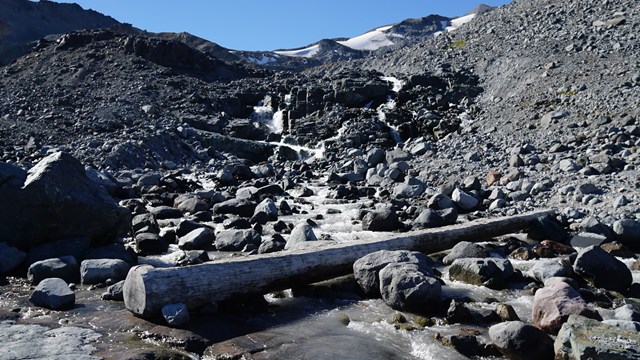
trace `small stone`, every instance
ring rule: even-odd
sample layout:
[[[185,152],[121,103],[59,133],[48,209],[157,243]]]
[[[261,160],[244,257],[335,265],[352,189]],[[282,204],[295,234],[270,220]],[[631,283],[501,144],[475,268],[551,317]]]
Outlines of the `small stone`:
[[[162,314],[165,320],[169,326],[174,327],[180,327],[185,325],[189,322],[190,318],[188,309],[186,305],[181,303],[175,304],[170,304],[163,306],[162,310]]]

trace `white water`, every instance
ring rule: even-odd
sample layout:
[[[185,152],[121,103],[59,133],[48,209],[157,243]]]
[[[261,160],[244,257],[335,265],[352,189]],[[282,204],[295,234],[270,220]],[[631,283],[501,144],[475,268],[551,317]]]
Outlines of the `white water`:
[[[396,144],[403,142],[396,127],[389,123],[386,118],[385,110],[390,111],[396,109],[396,100],[390,96],[389,96],[386,103],[379,106],[377,110],[379,120],[387,125],[390,129],[391,134]],[[389,82],[393,84],[392,91],[397,93],[401,90],[405,83],[405,81],[389,76],[381,77],[382,80]]]

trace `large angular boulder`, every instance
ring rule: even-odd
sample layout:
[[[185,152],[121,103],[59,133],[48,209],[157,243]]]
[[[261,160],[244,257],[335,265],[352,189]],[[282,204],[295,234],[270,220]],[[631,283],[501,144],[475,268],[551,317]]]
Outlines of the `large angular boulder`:
[[[216,249],[220,251],[242,251],[248,244],[259,248],[261,241],[261,235],[253,229],[247,230],[224,230],[217,234],[215,242]]]
[[[555,258],[553,259],[543,259],[536,261],[530,270],[530,272],[535,279],[543,283],[548,279],[558,277],[565,277],[569,278],[573,276],[573,269],[570,264],[568,260]]]
[[[445,265],[449,265],[453,263],[456,259],[465,258],[483,258],[488,257],[489,253],[484,247],[478,244],[465,241],[463,241],[456,244],[447,255],[443,258],[443,262]]]
[[[615,221],[613,225],[613,230],[616,234],[619,241],[631,249],[635,251],[640,251],[640,222],[635,220],[628,219],[624,219]]]
[[[201,227],[193,230],[186,235],[180,238],[178,242],[179,248],[185,250],[195,250],[200,249],[204,250],[211,246],[215,239],[215,234],[210,228],[206,227]]]
[[[304,246],[307,242],[312,241],[316,241],[317,237],[310,224],[305,222],[299,224],[295,226],[290,235],[288,239],[284,248],[286,250],[299,248]]]
[[[532,314],[533,324],[537,327],[549,333],[555,334],[567,320],[571,314],[575,314],[592,317],[596,316],[587,307],[585,301],[581,298],[580,293],[569,285],[563,282],[554,282],[551,286],[545,287],[537,291],[534,297],[532,309]]]
[[[251,217],[253,214],[257,205],[255,202],[248,199],[240,198],[236,198],[217,203],[213,208],[214,213],[219,214],[234,214],[243,217]]]
[[[576,315],[570,315],[566,323],[562,325],[554,344],[555,354],[555,359],[640,359],[640,332],[634,329],[625,329],[603,323],[599,321]]]
[[[612,255],[608,253],[598,246],[590,246],[579,251],[573,266],[575,272],[579,274],[584,278],[592,282],[595,287],[622,292],[627,291],[633,280],[631,272],[627,266]]]
[[[92,181],[86,174],[84,166],[76,159],[70,155],[59,152],[46,157],[28,171],[28,176],[20,189],[6,184],[0,185],[0,242],[4,242],[23,250],[27,250],[37,245],[60,239],[78,237],[89,237],[94,245],[109,243],[118,236],[129,231],[131,219],[129,210],[119,206],[103,187]]]
[[[464,282],[473,285],[486,286],[490,288],[501,288],[509,277],[513,274],[514,270],[510,261],[506,259],[488,258],[460,258],[453,261],[449,269],[449,275],[450,279]]]
[[[72,256],[63,256],[63,257],[48,259],[40,261],[34,263],[28,268],[27,277],[33,284],[37,284],[47,278],[60,278],[67,282],[78,282],[80,275],[80,267],[76,259]]]
[[[81,280],[83,284],[98,284],[103,283],[109,280],[113,281],[114,283],[125,279],[131,266],[122,260],[116,259],[91,259],[82,261],[80,269]]]
[[[432,274],[431,270],[414,263],[391,263],[379,271],[380,291],[383,300],[387,305],[396,310],[414,312],[418,313],[427,311],[431,308],[437,308],[442,300],[442,292],[441,285],[437,279]]]
[[[370,212],[365,215],[362,220],[362,229],[370,231],[395,231],[403,228],[404,224],[400,221],[396,213],[393,209],[385,209]]]
[[[489,328],[489,336],[491,340],[501,353],[505,355],[508,359],[529,360],[552,359],[554,354],[553,339],[547,334],[541,330],[533,326],[520,321],[509,321],[494,325]]]
[[[369,254],[355,261],[353,265],[355,279],[367,296],[372,297],[380,297],[380,281],[379,272],[389,264],[396,263],[405,263],[416,264],[422,271],[430,276],[434,276],[431,269],[431,261],[425,255],[418,252],[404,251],[406,250],[396,251],[381,250]]]

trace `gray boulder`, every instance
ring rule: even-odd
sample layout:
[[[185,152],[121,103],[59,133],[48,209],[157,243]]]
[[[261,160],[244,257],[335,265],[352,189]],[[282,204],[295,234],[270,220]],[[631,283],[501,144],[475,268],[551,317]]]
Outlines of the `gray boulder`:
[[[175,198],[173,206],[177,209],[183,213],[188,213],[192,214],[196,213],[200,211],[209,211],[210,207],[206,200],[196,195],[192,194],[183,194]]]
[[[251,217],[253,214],[257,205],[255,202],[245,198],[236,198],[217,203],[213,208],[214,213],[219,214],[232,214],[237,215],[243,217]]]
[[[573,269],[571,265],[567,260],[559,259],[543,259],[536,261],[530,270],[531,273],[535,279],[543,283],[548,279],[558,277],[565,277],[569,278],[573,276]]]
[[[449,209],[455,208],[455,204],[452,199],[448,196],[441,193],[439,193],[432,196],[429,200],[427,206],[432,209],[436,210],[440,210]]]
[[[258,249],[258,253],[261,254],[266,253],[270,253],[284,250],[286,242],[282,236],[277,233],[268,239],[263,241],[260,245]]]
[[[594,233],[582,232],[573,236],[572,236],[569,242],[570,245],[575,248],[581,248],[585,247],[594,246],[594,245],[599,246],[608,241],[607,237],[603,235]]]
[[[393,209],[385,209],[383,210],[373,211],[368,213],[363,217],[362,222],[362,229],[366,231],[395,231],[403,228],[404,224],[400,221],[396,213]]]
[[[214,233],[210,228],[206,227],[201,227],[203,228],[198,228],[190,232],[186,235],[178,239],[178,244],[179,248],[185,250],[202,250],[206,249],[211,246],[214,241],[216,237]]]
[[[27,277],[30,282],[37,284],[47,278],[60,278],[67,282],[78,282],[80,275],[80,267],[75,257],[71,256],[65,256],[57,258],[49,259],[39,261],[34,263],[28,268]]]
[[[627,291],[633,280],[631,272],[627,266],[612,255],[608,253],[601,248],[596,246],[591,246],[579,251],[573,266],[574,271],[586,279],[593,282],[595,287],[622,292]]]
[[[181,303],[175,304],[170,304],[163,306],[162,311],[161,311],[164,318],[168,325],[172,327],[180,327],[187,324],[189,322],[190,318],[188,309],[186,305]]]
[[[454,260],[462,258],[484,258],[489,256],[488,251],[482,246],[478,244],[465,241],[463,241],[456,244],[450,251],[448,255],[443,258],[443,262],[446,266],[452,264]]]
[[[398,184],[393,188],[393,195],[397,198],[408,198],[406,199],[416,198],[423,194],[426,189],[425,185],[419,180],[413,177],[408,177],[404,183]]]
[[[439,227],[444,226],[451,225],[455,224],[458,216],[458,211],[454,208],[450,208],[442,210],[426,209],[422,211],[418,217],[413,221],[413,229],[421,229]]]
[[[27,254],[20,250],[4,242],[0,242],[0,274],[8,272],[12,270],[17,267],[25,261],[27,257]]]
[[[510,321],[494,325],[489,328],[489,337],[498,350],[509,359],[526,360],[533,360],[552,359],[554,355],[554,340],[543,331],[533,326],[520,321]]]
[[[617,235],[619,241],[631,249],[635,251],[640,251],[640,222],[635,220],[625,219],[615,221],[613,225],[613,230]]]
[[[450,279],[464,282],[469,284],[488,287],[497,289],[503,287],[506,281],[513,273],[513,267],[510,261],[506,259],[484,258],[460,258],[453,261],[449,269],[449,275]]]
[[[640,359],[640,332],[633,330],[624,329],[581,316],[571,315],[566,322],[562,326],[556,338],[554,345],[556,359]]]
[[[384,302],[393,309],[401,311],[418,312],[424,312],[439,305],[442,300],[442,292],[441,285],[438,280],[434,278],[431,271],[425,271],[425,267],[414,263],[390,263],[379,271],[380,293]]]
[[[268,215],[269,222],[270,221],[276,221],[278,218],[278,210],[273,200],[269,198],[266,198],[261,202],[257,205],[254,211],[254,215],[255,215],[260,212],[263,212]]]
[[[460,209],[467,211],[475,209],[478,205],[478,199],[471,195],[458,188],[456,188],[453,192],[451,197],[452,199]]]
[[[562,282],[557,282],[552,285],[538,290],[534,297],[532,309],[532,314],[533,324],[537,327],[549,333],[555,334],[572,314],[585,315],[593,316],[586,304],[578,292],[569,285]]]
[[[0,186],[0,242],[4,242],[23,250],[29,249],[37,245],[60,239],[76,237],[89,237],[94,245],[104,244],[112,241],[118,236],[126,233],[130,229],[131,216],[129,210],[119,206],[103,187],[90,180],[86,175],[84,166],[76,159],[65,153],[55,153],[46,157],[28,171],[28,175],[22,187]]]
[[[286,250],[299,248],[303,246],[306,242],[311,241],[316,241],[317,239],[312,227],[306,222],[299,224],[295,226],[290,235],[288,239],[284,248]]]
[[[215,240],[216,249],[220,251],[241,251],[248,245],[252,245],[256,247],[260,246],[261,240],[261,235],[251,228],[247,230],[224,230],[218,233]]]
[[[433,276],[431,268],[431,261],[425,255],[418,252],[403,251],[395,251],[381,250],[369,254],[355,261],[353,265],[355,279],[367,296],[372,297],[380,297],[380,283],[379,272],[389,264],[396,263],[405,263],[416,264],[423,272],[429,276]]]
[[[82,284],[98,284],[103,283],[110,279],[115,282],[125,279],[131,266],[123,260],[117,259],[91,259],[82,261],[80,269],[81,280]]]
[[[59,278],[48,278],[41,281],[32,294],[29,300],[36,306],[43,307],[54,310],[64,310],[73,307],[75,303],[75,293],[69,289],[68,284],[63,280]]]
[[[145,254],[147,255],[160,254],[167,251],[168,246],[167,242],[162,239],[158,234],[145,232],[143,233],[136,234],[135,239],[136,247],[139,253]]]
[[[0,326],[0,344],[2,344],[2,359],[50,359],[60,360],[64,359],[83,360],[96,360],[100,358],[91,354],[96,350],[96,344],[101,335],[91,329],[69,326],[57,326],[52,329],[44,326],[19,324],[11,321],[1,321]]]

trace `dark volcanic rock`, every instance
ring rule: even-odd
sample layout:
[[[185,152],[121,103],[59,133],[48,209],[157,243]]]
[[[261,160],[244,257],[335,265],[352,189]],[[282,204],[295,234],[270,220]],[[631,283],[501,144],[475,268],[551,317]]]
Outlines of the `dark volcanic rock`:
[[[489,335],[492,341],[504,355],[510,359],[527,360],[552,359],[554,355],[553,339],[543,331],[531,325],[518,321],[511,321],[494,325],[489,328]]]
[[[76,259],[72,256],[64,256],[59,258],[49,259],[36,262],[31,265],[28,270],[27,275],[28,280],[35,284],[39,283],[46,278],[59,278],[67,282],[77,282],[80,278],[80,267]]]
[[[30,300],[34,305],[56,310],[62,310],[70,308],[75,304],[75,296],[74,292],[70,290],[68,285],[64,280],[57,278],[48,278],[41,281],[32,294]]]
[[[620,292],[627,291],[633,280],[631,272],[627,266],[612,255],[608,253],[598,246],[591,246],[579,251],[574,264],[574,269],[576,273],[593,282],[594,286]]]
[[[402,229],[404,225],[398,218],[396,212],[392,209],[386,209],[384,210],[380,210],[367,213],[362,220],[362,226],[363,230],[376,231],[394,231]]]
[[[61,153],[54,153],[41,161],[31,169],[22,189],[17,189],[6,186],[0,186],[0,239],[24,250],[54,240],[82,236],[91,238],[93,244],[103,244],[113,240],[117,236],[127,231],[130,225],[131,217],[128,210],[119,206],[107,193],[105,189],[99,186],[87,177],[84,168],[79,161],[67,154]]]

